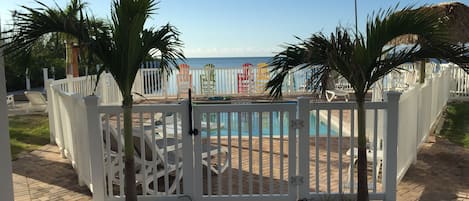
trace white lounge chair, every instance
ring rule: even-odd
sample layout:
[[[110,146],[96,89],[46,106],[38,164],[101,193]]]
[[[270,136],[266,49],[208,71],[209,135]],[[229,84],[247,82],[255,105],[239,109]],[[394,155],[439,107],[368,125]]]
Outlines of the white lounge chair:
[[[222,164],[218,164],[214,165],[208,164],[207,160],[209,156],[214,157],[219,154],[217,146],[213,146],[209,144],[204,143],[202,146],[202,164],[208,168],[210,168],[213,173],[218,175],[224,172],[228,167],[229,160],[228,149],[224,147],[220,147],[220,153],[226,156]],[[161,135],[163,132],[163,122],[167,124],[166,125],[166,135],[169,138],[174,138],[175,129],[177,133],[182,133],[181,123],[179,119],[176,125],[177,129],[174,128],[175,124],[174,123],[175,118],[174,117],[174,113],[170,115],[165,115],[165,120],[163,121],[163,113],[156,113],[155,116],[155,130],[156,134],[154,136],[158,139],[162,139]],[[144,132],[147,136],[151,136],[151,126],[143,126],[146,128]],[[207,126],[207,122],[203,121],[205,122],[201,122],[201,129],[206,131],[208,130]],[[215,122],[210,125],[210,130],[214,130],[218,129],[218,126]],[[182,140],[178,138],[179,147],[182,149]],[[220,122],[220,128],[224,128],[224,124]],[[218,171],[218,165],[221,165],[220,171]]]
[[[15,104],[14,95],[7,95],[7,105],[9,106],[10,105],[14,107],[15,107]]]
[[[24,93],[26,97],[29,101],[29,105],[27,109],[27,112],[31,111],[29,110],[42,111],[47,112],[47,102],[41,92],[35,91],[25,91]]]
[[[349,100],[349,92],[343,89],[348,85],[348,84],[346,80],[343,78],[339,78],[336,80],[335,80],[331,78],[328,81],[326,88],[325,95],[328,102],[330,102],[335,99],[339,97],[341,97],[347,101]],[[334,82],[337,81],[337,83]]]
[[[145,149],[145,156],[143,153],[143,149],[141,147],[140,138],[134,128],[134,137],[135,153],[134,158],[136,165],[136,181],[137,185],[146,185],[146,194],[170,194],[174,193],[181,180],[183,175],[182,168],[182,159],[176,160],[178,153],[174,146],[167,146],[165,151],[154,146],[151,146],[151,141],[146,137],[144,137]],[[124,168],[124,164],[119,165],[121,159],[123,163],[123,157],[124,153],[123,150],[119,151],[119,143],[117,139],[119,139],[117,131],[113,126],[109,126],[109,135],[105,125],[103,131],[104,136],[103,137],[105,144],[104,150],[107,150],[106,146],[110,146],[110,153],[105,153],[105,167],[112,166],[112,172],[107,173],[108,177],[113,177],[107,182],[111,182],[116,185],[120,185],[120,175]],[[168,182],[167,189],[158,189],[154,181],[155,177],[157,180],[174,174],[175,178]],[[121,149],[123,149],[123,136],[121,135],[120,139]],[[179,169],[179,175],[175,175],[176,174],[177,169]],[[109,137],[110,144],[106,144],[108,139]],[[160,143],[161,139],[156,141],[157,144]],[[156,156],[152,155],[156,152]],[[172,141],[169,138],[168,141]]]
[[[343,97],[347,102],[349,99],[349,93],[346,91],[339,89],[335,89],[331,90],[326,90],[326,98],[328,102],[330,102],[338,97]]]
[[[222,173],[228,168],[229,164],[229,155],[227,147],[221,147],[210,145],[212,144],[202,143],[202,154],[201,156],[203,165],[210,169],[213,173],[217,175]],[[182,145],[182,139],[178,139],[174,138],[174,129],[173,125],[169,124],[166,128],[167,134],[167,140],[166,147],[171,147],[170,151],[174,151],[173,148],[179,148],[178,152],[182,152],[183,143]],[[156,143],[155,147],[160,150],[164,150],[164,140],[160,132],[164,132],[161,128],[159,129],[155,128],[155,134],[152,134],[152,129],[149,127],[144,127],[144,132],[146,137],[147,137],[146,141],[151,143],[151,136],[155,136],[155,143]],[[223,160],[222,164],[209,164],[207,159],[210,157],[215,157],[219,155],[217,154],[221,154],[225,155],[225,159]],[[134,134],[141,132],[141,129],[137,128],[134,128]],[[177,132],[180,133],[181,129],[178,128]],[[218,166],[220,166],[220,171],[218,170]]]

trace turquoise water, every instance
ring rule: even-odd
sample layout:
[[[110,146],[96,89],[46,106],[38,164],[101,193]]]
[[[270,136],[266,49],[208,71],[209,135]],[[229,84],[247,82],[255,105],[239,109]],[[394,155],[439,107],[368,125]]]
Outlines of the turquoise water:
[[[202,125],[202,136],[207,136],[208,134],[212,137],[220,135],[221,136],[228,136],[231,130],[231,136],[249,136],[250,131],[251,129],[252,136],[260,136],[267,137],[271,135],[274,136],[288,136],[288,115],[284,112],[283,119],[280,117],[279,112],[272,112],[272,115],[267,112],[264,112],[261,119],[259,113],[252,113],[251,118],[248,113],[236,113],[232,114],[230,119],[228,113],[220,113],[219,121],[221,126],[219,130],[217,127],[218,117],[213,112],[210,116],[210,132],[207,131],[207,126]],[[316,136],[316,117],[311,113],[309,121],[310,123],[309,136]],[[326,123],[320,121],[319,128],[319,136],[327,136],[328,131],[328,127]],[[329,134],[336,137],[337,133],[332,127]],[[206,125],[207,119],[207,115],[203,115],[202,120]],[[272,122],[270,119],[270,115],[272,118]]]
[[[191,68],[202,68],[207,64],[214,64],[216,68],[234,68],[238,67],[241,68],[244,63],[250,63],[254,65],[255,66],[259,63],[263,63],[263,62],[267,63],[270,61],[271,57],[221,57],[219,58],[187,58],[185,62],[181,61],[177,62],[180,64],[180,63],[184,63],[188,64]],[[158,64],[154,62],[148,62],[142,67],[147,68],[154,68],[158,66]]]
[[[269,62],[271,58],[269,57],[223,57],[219,58],[187,58],[186,63],[190,66],[196,68],[203,68],[204,65],[210,63],[215,65],[215,67],[239,67],[241,68],[244,63],[250,63],[254,65],[255,66],[259,63],[263,62],[267,63]]]

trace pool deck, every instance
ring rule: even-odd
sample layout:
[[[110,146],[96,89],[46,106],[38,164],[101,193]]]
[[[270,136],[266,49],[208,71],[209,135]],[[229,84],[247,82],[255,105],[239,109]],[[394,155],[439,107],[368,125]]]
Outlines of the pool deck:
[[[423,146],[418,155],[418,159],[416,163],[412,165],[404,178],[398,186],[397,196],[399,200],[405,201],[410,200],[448,200],[469,201],[469,150],[453,144],[445,140],[431,135],[429,139]],[[58,147],[51,145],[45,145],[39,149],[29,153],[24,154],[13,162],[13,173],[15,200],[19,201],[42,200],[91,200],[91,192],[85,187],[79,187],[76,174],[68,160],[60,157]],[[333,177],[331,186],[337,186],[337,182]],[[259,171],[255,160],[253,171]],[[227,181],[225,179],[227,170],[222,176],[222,181]],[[237,158],[233,156],[233,164],[237,164]],[[321,182],[320,189],[322,191],[325,184]],[[274,153],[278,152],[278,147],[274,146]],[[325,156],[321,155],[320,160],[325,161]],[[254,150],[253,156],[257,156],[258,151]],[[333,163],[337,161],[334,156],[332,159]],[[265,155],[269,156],[269,152],[264,151]],[[259,143],[253,142],[254,147]],[[239,149],[235,146],[233,151]],[[236,184],[232,190],[235,190]],[[253,186],[257,188],[258,184]]]

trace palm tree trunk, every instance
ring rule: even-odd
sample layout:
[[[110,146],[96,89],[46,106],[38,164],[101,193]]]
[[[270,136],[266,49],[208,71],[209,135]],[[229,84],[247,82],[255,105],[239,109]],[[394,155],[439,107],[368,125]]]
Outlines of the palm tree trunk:
[[[125,195],[126,201],[137,201],[136,190],[135,168],[134,153],[134,147],[132,129],[132,98],[130,95],[130,101],[128,96],[124,96],[123,106],[124,122],[124,130],[125,152],[125,158],[124,156],[125,164]]]
[[[366,138],[366,112],[364,106],[364,98],[357,97],[358,111],[358,184],[357,201],[368,201],[369,199],[368,188],[367,177],[367,173]]]

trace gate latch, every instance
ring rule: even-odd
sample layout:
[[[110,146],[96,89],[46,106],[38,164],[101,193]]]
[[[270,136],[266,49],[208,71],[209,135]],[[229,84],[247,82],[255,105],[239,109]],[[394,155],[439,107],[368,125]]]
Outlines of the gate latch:
[[[194,129],[190,131],[189,134],[193,136],[197,136],[199,133],[198,129]]]

